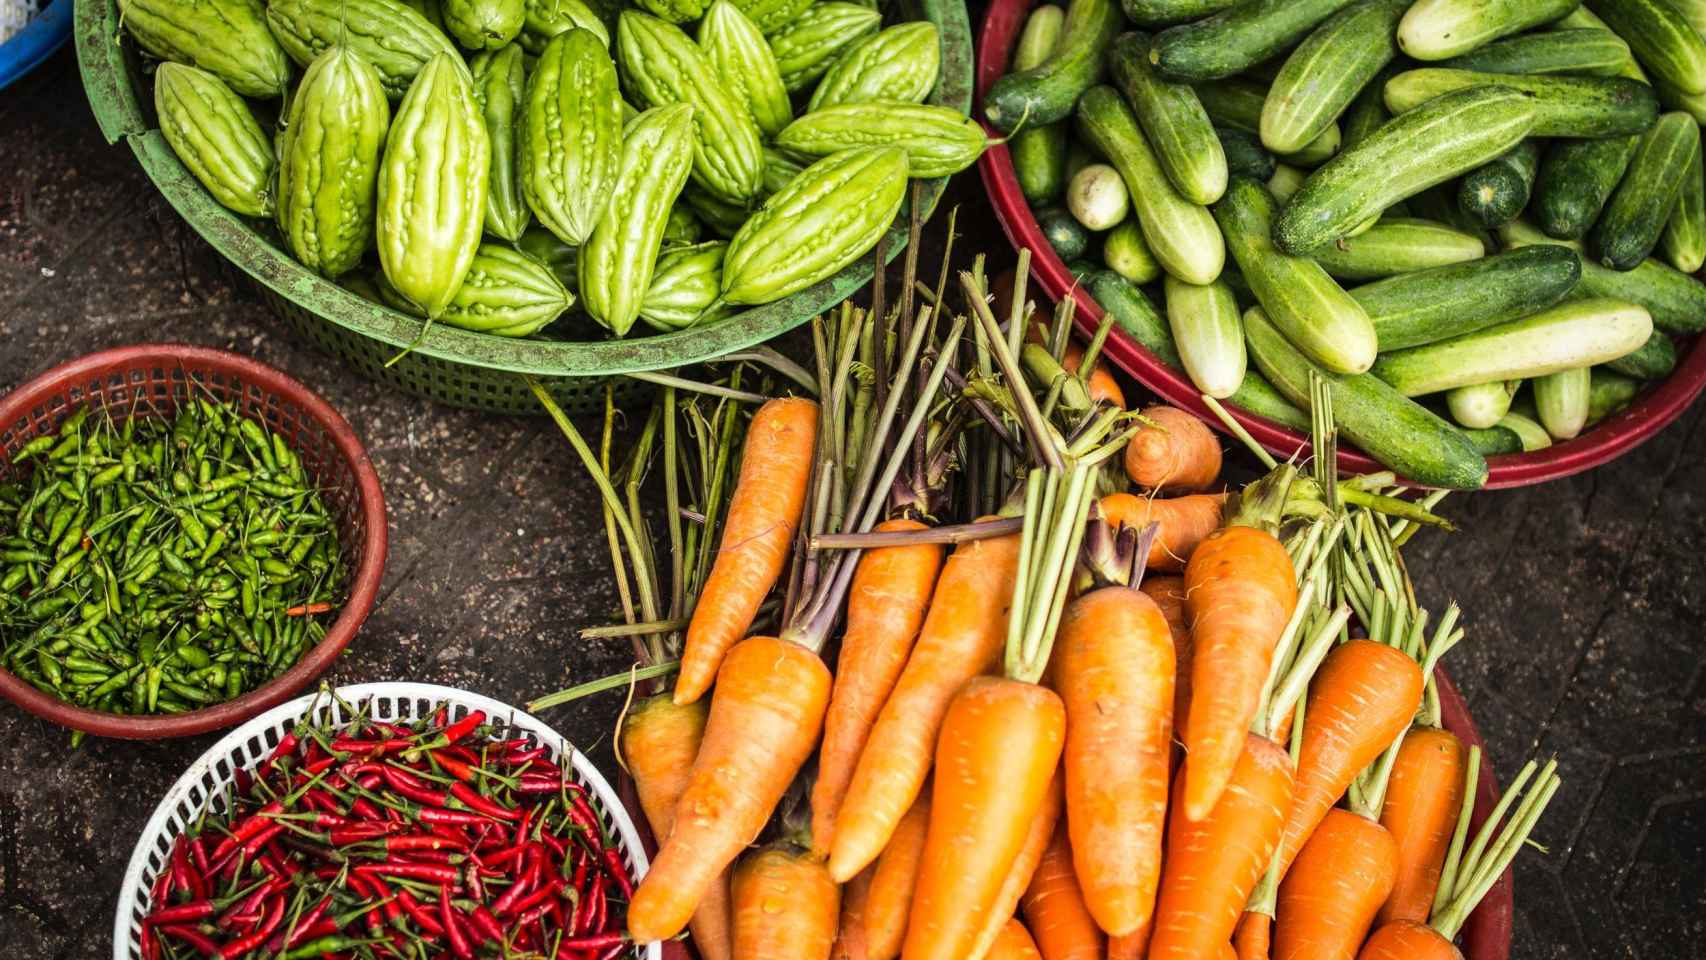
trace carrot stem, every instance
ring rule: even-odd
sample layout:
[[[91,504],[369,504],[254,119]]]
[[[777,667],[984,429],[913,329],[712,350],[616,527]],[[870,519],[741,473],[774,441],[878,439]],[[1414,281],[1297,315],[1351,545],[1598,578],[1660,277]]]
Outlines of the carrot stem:
[[[763,404],[771,398],[759,394],[720,385],[701,382],[658,371],[637,371],[623,374],[629,378],[652,383],[663,386],[675,387],[683,390],[731,399],[746,403]]]
[[[812,549],[861,549],[918,544],[954,544],[1009,535],[1022,530],[1023,518],[1014,517],[980,522],[910,530],[874,531],[860,533],[825,534],[813,537],[810,543]]]
[[[801,388],[816,396],[819,387],[807,371],[797,363],[771,347],[762,344],[725,355],[718,359],[722,362],[737,362],[746,361],[760,364],[769,368]]]
[[[1479,748],[1471,747],[1463,806],[1436,896],[1430,925],[1447,940],[1453,939],[1469,916],[1523,847],[1561,783],[1555,758],[1548,761],[1535,777],[1537,762],[1530,760],[1508,788],[1466,852],[1459,857],[1474,802],[1474,788],[1480,761]],[[1504,817],[1520,794],[1521,799],[1507,821]],[[1531,776],[1534,784],[1523,793]]]
[[[627,686],[632,683],[667,676],[679,670],[679,662],[674,660],[645,666],[636,666],[631,670],[590,681],[553,693],[529,702],[527,708],[529,712],[535,712],[577,700],[589,695]]]
[[[1221,422],[1227,430],[1243,443],[1252,454],[1270,470],[1276,469],[1278,463],[1272,455],[1248,433],[1246,429],[1227,411],[1217,399],[1203,393],[1200,398],[1207,407]]]

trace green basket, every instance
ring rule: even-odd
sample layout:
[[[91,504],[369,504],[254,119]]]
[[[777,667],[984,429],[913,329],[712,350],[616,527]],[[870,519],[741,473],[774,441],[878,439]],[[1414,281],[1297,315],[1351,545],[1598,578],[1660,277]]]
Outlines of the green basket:
[[[618,375],[684,366],[712,359],[775,337],[847,298],[871,280],[875,258],[866,257],[830,278],[796,294],[707,325],[669,333],[616,340],[577,342],[504,338],[437,324],[421,336],[422,320],[366,300],[300,265],[256,226],[219,205],[181,163],[159,133],[138,50],[121,29],[116,0],[77,0],[75,30],[81,73],[92,109],[108,142],[127,141],[156,187],[196,232],[251,279],[270,308],[300,334],[377,382],[452,405],[502,413],[537,413],[539,408],[526,383],[529,376],[543,380],[570,412],[589,412],[602,404],[603,385]],[[969,111],[972,89],[972,48],[964,0],[900,0],[903,8],[938,25],[942,41],[942,70],[931,102]],[[886,251],[890,260],[906,246],[905,210],[889,233]],[[942,178],[923,182],[921,196],[926,210],[934,207],[947,182]],[[415,349],[392,363],[412,343]],[[623,379],[635,390],[641,382]]]

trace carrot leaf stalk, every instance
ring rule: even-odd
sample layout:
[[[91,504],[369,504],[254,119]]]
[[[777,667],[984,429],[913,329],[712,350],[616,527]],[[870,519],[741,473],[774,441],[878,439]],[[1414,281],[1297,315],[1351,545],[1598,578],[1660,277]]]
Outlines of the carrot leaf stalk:
[[[1542,766],[1531,760],[1524,766],[1465,850],[1481,762],[1479,747],[1470,747],[1462,807],[1436,894],[1430,925],[1447,940],[1454,939],[1469,916],[1508,867],[1527,840],[1561,783],[1555,757]]]

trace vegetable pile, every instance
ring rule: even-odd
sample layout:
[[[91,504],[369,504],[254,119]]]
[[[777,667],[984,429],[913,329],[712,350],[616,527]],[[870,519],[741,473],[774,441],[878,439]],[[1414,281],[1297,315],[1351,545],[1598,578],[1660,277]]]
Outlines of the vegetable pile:
[[[908,177],[943,177],[974,163],[986,145],[982,127],[956,110],[923,102],[936,85],[941,56],[938,32],[930,23],[884,24],[875,7],[837,0],[638,0],[634,10],[609,0],[470,0],[269,0],[121,0],[122,23],[141,48],[155,58],[154,101],[164,139],[215,199],[236,213],[276,227],[277,242],[307,267],[369,299],[435,321],[498,336],[569,339],[627,335],[638,319],[661,331],[675,330],[799,292],[863,256],[891,226],[907,195]],[[586,322],[551,327],[576,304]]]
[[[1029,14],[1007,74],[992,85],[982,103],[988,122],[1007,133],[1017,181],[1055,252],[1118,326],[1209,395],[1298,430],[1307,430],[1310,377],[1326,378],[1345,437],[1382,464],[1423,485],[1474,489],[1486,480],[1485,456],[1533,450],[1576,436],[1670,373],[1678,357],[1673,338],[1706,330],[1706,193],[1699,122],[1706,112],[1706,15],[1672,0],[1538,0],[1516,3],[1436,0],[1072,0],[1066,11],[1044,4]]]
[[[347,706],[353,721],[335,728],[309,711],[254,770],[240,772],[234,794],[178,837],[154,882],[141,934],[142,960],[265,957],[281,960],[478,955],[609,960],[630,951],[621,932],[621,908],[633,886],[620,850],[611,844],[589,794],[531,738],[495,739],[501,732],[477,709],[451,722],[444,707],[409,725],[371,719],[364,707]]]
[[[81,407],[54,432],[27,442],[12,458],[14,482],[0,484],[0,658],[9,671],[53,696],[88,708],[124,714],[179,713],[237,697],[287,670],[323,638],[348,580],[334,521],[301,462],[282,437],[224,402],[195,397],[169,417],[138,409],[118,418],[110,408]]]

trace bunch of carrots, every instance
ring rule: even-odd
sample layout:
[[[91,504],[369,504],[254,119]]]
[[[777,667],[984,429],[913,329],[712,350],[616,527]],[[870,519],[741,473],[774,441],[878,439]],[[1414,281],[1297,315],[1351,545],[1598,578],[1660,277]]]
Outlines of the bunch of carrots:
[[[982,957],[1335,960],[1456,956],[1455,934],[1519,851],[1558,783],[1554,765],[1526,769],[1483,823],[1472,822],[1481,759],[1441,725],[1433,667],[1463,635],[1455,606],[1435,621],[1419,606],[1398,551],[1423,526],[1444,526],[1433,498],[1406,500],[1390,475],[1339,481],[1328,392],[1316,391],[1313,469],[1280,462],[1239,490],[1224,489],[1218,440],[1194,415],[1162,405],[1132,411],[1099,357],[1107,325],[1083,348],[1070,344],[1071,301],[1042,321],[1025,297],[1025,254],[1006,293],[990,296],[980,260],[951,278],[952,223],[935,285],[918,281],[916,221],[903,282],[891,302],[879,281],[869,311],[845,305],[812,324],[812,370],[767,350],[735,357],[712,384],[671,380],[621,465],[612,461],[613,407],[596,451],[557,410],[557,420],[600,486],[626,622],[587,634],[632,637],[642,662],[632,672],[536,701],[536,708],[640,681],[656,691],[625,706],[618,747],[661,848],[626,909],[628,935],[638,945],[690,934],[701,960],[975,960]],[[661,473],[669,554],[658,564],[640,486]]]

